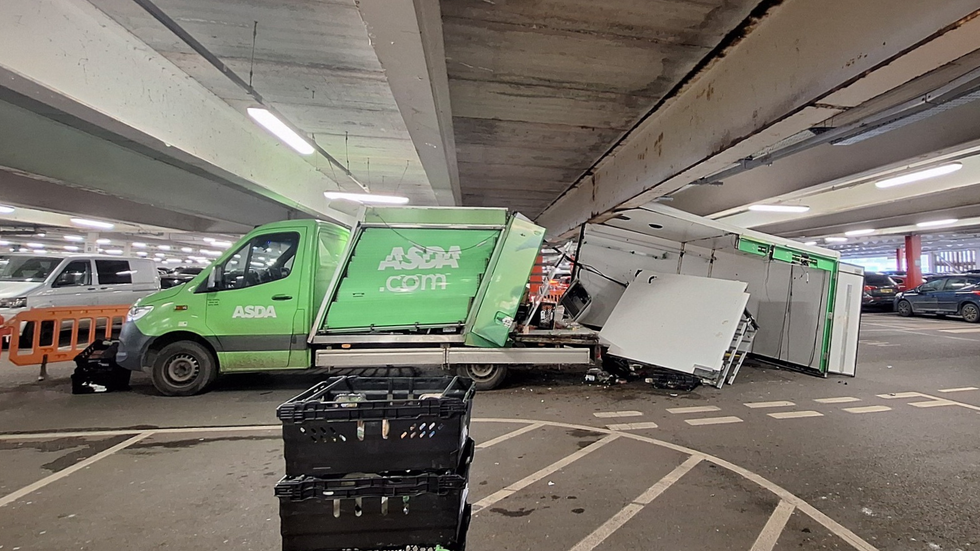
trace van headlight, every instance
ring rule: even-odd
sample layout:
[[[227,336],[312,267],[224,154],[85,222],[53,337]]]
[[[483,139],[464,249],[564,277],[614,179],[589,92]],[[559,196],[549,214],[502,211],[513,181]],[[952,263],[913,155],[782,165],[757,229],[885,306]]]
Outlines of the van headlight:
[[[27,305],[27,297],[17,297],[15,298],[6,298],[0,299],[0,308],[11,308],[9,309],[25,308]]]
[[[129,311],[127,315],[127,322],[132,321],[136,321],[138,320],[153,310],[154,306],[144,306],[134,305]]]

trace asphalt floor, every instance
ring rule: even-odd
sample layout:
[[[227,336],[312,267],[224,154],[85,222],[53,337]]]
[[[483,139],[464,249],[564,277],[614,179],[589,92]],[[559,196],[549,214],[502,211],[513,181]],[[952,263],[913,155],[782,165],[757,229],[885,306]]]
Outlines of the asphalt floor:
[[[863,316],[857,376],[821,378],[765,367],[744,367],[736,383],[721,390],[702,387],[688,393],[657,390],[639,381],[608,387],[585,384],[581,372],[536,370],[514,373],[505,389],[477,394],[471,433],[479,445],[472,468],[469,496],[474,511],[467,550],[581,551],[622,549],[786,551],[826,549],[963,551],[980,548],[980,327],[958,319],[910,318],[874,313]],[[159,397],[146,377],[134,377],[132,392],[71,396],[68,364],[51,365],[48,380],[36,382],[36,368],[18,367],[0,364],[0,550],[123,549],[280,549],[278,502],[271,489],[285,471],[275,406],[322,379],[322,374],[242,375],[223,378],[212,392],[191,398]]]

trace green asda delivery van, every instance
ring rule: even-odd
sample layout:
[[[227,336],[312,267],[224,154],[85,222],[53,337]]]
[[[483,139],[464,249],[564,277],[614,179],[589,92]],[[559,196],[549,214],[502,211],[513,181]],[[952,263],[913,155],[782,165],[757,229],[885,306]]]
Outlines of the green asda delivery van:
[[[156,388],[165,395],[191,395],[204,391],[221,373],[336,368],[435,366],[455,369],[476,381],[480,389],[500,385],[510,364],[588,364],[593,354],[589,348],[556,346],[514,347],[515,316],[544,236],[544,230],[519,215],[511,215],[503,208],[362,207],[351,228],[316,220],[296,220],[268,224],[254,229],[190,282],[146,297],[133,306],[121,333],[115,361],[124,368],[149,373]]]

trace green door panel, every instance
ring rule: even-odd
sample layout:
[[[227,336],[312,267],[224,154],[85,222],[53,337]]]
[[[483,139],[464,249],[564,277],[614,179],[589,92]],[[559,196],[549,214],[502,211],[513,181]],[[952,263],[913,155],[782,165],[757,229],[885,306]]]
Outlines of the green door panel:
[[[450,325],[463,323],[467,317],[501,230],[424,228],[413,229],[366,228],[360,234],[327,313],[322,330],[342,330],[427,325]]]
[[[466,336],[466,344],[471,346],[488,347],[500,347],[505,345],[513,325],[514,319],[524,293],[544,237],[544,229],[521,217],[514,217],[508,229],[493,271],[488,276],[490,280],[475,317],[471,330]]]

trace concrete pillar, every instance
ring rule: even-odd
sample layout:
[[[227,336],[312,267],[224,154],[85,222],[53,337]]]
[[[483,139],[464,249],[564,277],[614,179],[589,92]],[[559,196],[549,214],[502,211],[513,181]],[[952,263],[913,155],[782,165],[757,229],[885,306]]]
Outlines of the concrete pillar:
[[[921,255],[921,237],[918,235],[907,235],[905,238],[905,252],[907,271],[906,286],[911,289],[922,284]]]
[[[95,232],[88,232],[85,237],[85,240],[83,249],[85,253],[93,254],[96,253],[99,246],[96,242],[99,237],[99,233]]]
[[[896,248],[896,271],[903,271],[903,248]]]

